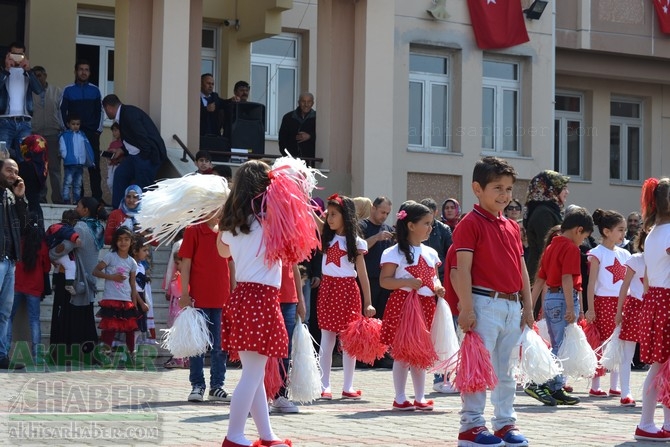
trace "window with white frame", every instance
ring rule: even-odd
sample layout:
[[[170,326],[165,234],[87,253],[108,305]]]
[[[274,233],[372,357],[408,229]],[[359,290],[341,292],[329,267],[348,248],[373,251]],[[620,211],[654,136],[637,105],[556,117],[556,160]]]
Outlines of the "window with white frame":
[[[213,75],[215,81],[219,81],[217,68],[218,66],[218,39],[219,33],[217,25],[203,24],[202,34],[201,55],[201,74],[209,73]]]
[[[485,151],[506,152],[517,152],[520,144],[519,132],[520,112],[520,67],[518,63],[498,60],[483,60],[482,102],[482,147]]]
[[[102,97],[114,92],[114,14],[97,11],[79,11],[77,17],[76,60],[88,60],[91,72],[89,82],[99,87]]]
[[[450,147],[450,118],[449,114],[450,96],[450,57],[415,52],[411,52],[409,56],[409,111],[408,142],[410,149],[447,151]]]
[[[586,130],[584,126],[583,95],[575,92],[560,92],[555,95],[554,164],[555,170],[575,178],[582,178],[584,145],[584,137]]]
[[[283,115],[297,107],[297,101],[300,72],[300,35],[283,33],[281,35],[268,38],[252,43],[251,52],[251,78],[250,101],[261,103],[266,106],[266,137],[277,138]]]
[[[643,118],[643,104],[641,100],[622,98],[612,98],[610,105],[610,180],[638,182],[642,179],[641,169],[643,152],[642,148]]]

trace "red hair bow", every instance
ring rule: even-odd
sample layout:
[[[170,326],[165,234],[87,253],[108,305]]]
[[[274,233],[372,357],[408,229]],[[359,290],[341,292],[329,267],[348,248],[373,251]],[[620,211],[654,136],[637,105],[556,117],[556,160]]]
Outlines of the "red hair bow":
[[[337,202],[340,206],[344,208],[344,206],[342,198],[336,193],[335,193],[328,197],[328,201],[333,201]]]

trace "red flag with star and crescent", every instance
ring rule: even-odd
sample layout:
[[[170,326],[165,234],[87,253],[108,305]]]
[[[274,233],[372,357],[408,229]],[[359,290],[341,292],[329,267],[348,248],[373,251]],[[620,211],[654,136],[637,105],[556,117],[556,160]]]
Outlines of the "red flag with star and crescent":
[[[480,49],[497,49],[510,47],[524,43],[530,40],[527,32],[520,0],[468,0],[468,6],[477,45]]]
[[[655,9],[658,17],[658,20],[661,32],[668,34],[670,34],[670,0],[653,0]]]

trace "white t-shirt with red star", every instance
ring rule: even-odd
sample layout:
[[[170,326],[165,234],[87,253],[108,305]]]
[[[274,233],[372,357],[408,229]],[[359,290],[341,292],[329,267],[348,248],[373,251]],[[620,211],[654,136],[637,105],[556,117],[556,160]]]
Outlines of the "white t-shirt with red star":
[[[329,247],[324,254],[322,261],[322,275],[337,277],[357,277],[357,274],[354,263],[350,262],[347,256],[347,252],[346,237],[336,234],[331,241]],[[356,239],[356,246],[359,253],[365,255],[367,252],[367,242],[363,239],[357,236]]]
[[[414,261],[411,265],[407,263],[405,255],[396,245],[386,249],[383,253],[380,262],[382,266],[388,263],[397,265],[394,276],[396,279],[413,278],[417,278],[422,279],[423,285],[418,291],[419,295],[430,296],[434,296],[434,282],[437,278],[436,273],[436,269],[441,263],[437,252],[432,248],[422,244],[419,246],[410,246]],[[402,287],[401,289],[407,291],[412,291],[410,287]]]
[[[618,297],[620,289],[626,273],[626,263],[632,255],[626,250],[616,246],[611,250],[602,245],[599,245],[588,252],[588,259],[595,258],[599,261],[599,268],[594,287],[594,294],[598,296],[610,297],[614,296]],[[593,281],[594,277],[588,280]]]
[[[668,250],[670,250],[670,224],[663,224],[654,226],[648,235],[645,241],[645,250],[644,255],[649,285],[651,287],[670,288],[670,256]]]
[[[630,259],[626,263],[627,268],[634,272],[634,274],[629,287],[629,295],[642,301],[644,288],[643,282],[645,270],[644,255],[643,253],[637,253],[632,255]]]

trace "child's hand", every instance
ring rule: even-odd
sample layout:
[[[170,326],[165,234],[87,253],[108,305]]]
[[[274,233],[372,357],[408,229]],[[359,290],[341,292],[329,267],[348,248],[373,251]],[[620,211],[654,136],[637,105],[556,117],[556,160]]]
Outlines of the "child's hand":
[[[596,318],[596,316],[594,310],[591,309],[586,312],[585,316],[587,323],[592,323]]]
[[[473,329],[476,325],[476,316],[474,310],[464,311],[461,310],[458,317],[458,323],[464,333],[465,333]]]
[[[372,317],[376,314],[376,310],[370,303],[365,309],[364,313],[366,317]]]
[[[446,291],[444,287],[440,285],[440,286],[435,287],[435,293],[438,297],[443,298],[444,298]]]
[[[121,283],[128,280],[127,276],[124,275],[120,273],[115,273],[117,274],[111,274],[109,279],[113,281]]]
[[[418,290],[422,287],[423,283],[421,279],[417,278],[409,278],[407,279],[406,280],[407,286],[414,290]]]
[[[565,317],[564,316],[565,321],[569,324],[575,323],[577,320],[577,316],[574,311],[574,309],[570,310],[566,310]]]
[[[534,322],[535,322],[532,309],[527,310],[524,308],[522,315],[521,321],[522,325],[522,329],[524,324],[530,328],[532,329]]]
[[[179,302],[179,304],[180,308],[184,308],[190,306],[192,303],[191,297],[187,295],[185,296],[180,297]]]
[[[141,300],[140,301],[140,307],[143,312],[147,312],[149,311],[149,307],[148,304]]]

